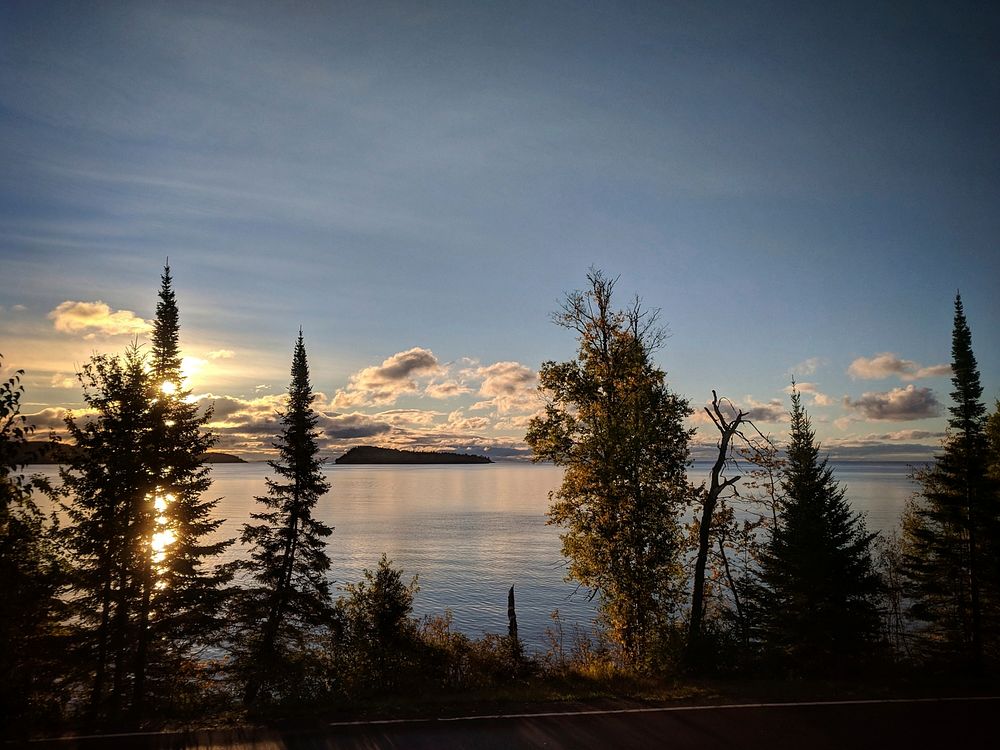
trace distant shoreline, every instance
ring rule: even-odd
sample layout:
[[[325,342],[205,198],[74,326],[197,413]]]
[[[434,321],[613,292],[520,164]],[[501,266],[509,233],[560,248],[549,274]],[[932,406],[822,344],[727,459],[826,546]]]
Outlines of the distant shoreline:
[[[336,465],[388,465],[411,464],[489,464],[494,463],[490,458],[478,455],[436,451],[412,451],[370,446],[355,446],[334,461]]]

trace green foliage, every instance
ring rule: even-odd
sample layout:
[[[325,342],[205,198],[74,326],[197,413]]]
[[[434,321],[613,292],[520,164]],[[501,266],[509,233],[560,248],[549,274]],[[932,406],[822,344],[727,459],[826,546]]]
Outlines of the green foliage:
[[[412,617],[413,597],[419,589],[417,576],[413,577],[408,584],[403,582],[403,571],[393,567],[387,556],[383,553],[375,570],[365,569],[362,580],[355,584],[346,584],[343,588],[346,596],[339,599],[337,604],[344,626],[339,647],[349,660],[348,676],[360,689],[371,689],[374,685],[389,691],[398,686],[400,678],[413,658],[417,635],[417,624]]]
[[[908,507],[904,517],[904,565],[908,593],[913,602],[908,614],[922,623],[920,644],[928,657],[960,660],[974,669],[982,669],[988,660],[1000,658],[1000,480],[997,475],[996,422],[987,420],[979,373],[960,296],[956,296],[952,348],[952,401],[949,434],[934,464],[914,475],[922,489]]]
[[[764,645],[781,667],[804,672],[844,668],[864,657],[879,637],[879,580],[873,565],[871,544],[876,535],[867,533],[862,515],[853,513],[825,458],[821,459],[813,430],[797,391],[793,391],[790,442],[782,484],[784,496],[777,525],[773,527],[763,554],[758,604]]]
[[[35,490],[47,491],[47,486],[36,478],[25,479],[15,457],[34,429],[20,412],[20,401],[24,390],[19,380],[23,372],[19,370],[0,384],[0,722],[11,726],[22,725],[52,710],[58,699],[50,690],[56,673],[55,652],[58,645],[58,623],[62,607],[58,597],[63,581],[61,560],[53,536],[54,527],[46,522],[33,497]],[[0,370],[4,366],[0,354]]]
[[[623,662],[639,666],[658,627],[673,615],[682,596],[681,535],[677,517],[691,496],[685,474],[690,434],[682,420],[691,413],[686,401],[668,390],[663,372],[652,363],[652,354],[662,341],[662,333],[655,325],[655,315],[642,310],[637,300],[628,310],[614,311],[611,301],[614,283],[596,271],[589,273],[590,290],[569,294],[555,322],[578,333],[579,349],[577,360],[561,363],[545,362],[540,371],[540,386],[548,400],[544,415],[532,419],[526,438],[537,460],[550,460],[566,469],[561,488],[550,497],[549,520],[563,527],[563,552],[569,561],[569,576],[599,594],[602,615]]]
[[[331,623],[333,605],[327,574],[331,564],[326,553],[326,541],[333,529],[312,516],[316,503],[330,488],[323,474],[317,439],[319,434],[303,339],[301,330],[294,350],[287,404],[281,416],[282,431],[274,442],[279,458],[268,463],[278,478],[267,480],[268,494],[256,499],[266,510],[250,514],[257,523],[244,524],[241,541],[251,547],[250,558],[233,564],[230,569],[247,579],[247,584],[235,597],[233,615],[236,624],[229,638],[233,670],[245,683],[245,701],[252,704],[260,698],[279,699],[287,693],[289,673],[301,674],[304,653],[315,646],[320,630]]]

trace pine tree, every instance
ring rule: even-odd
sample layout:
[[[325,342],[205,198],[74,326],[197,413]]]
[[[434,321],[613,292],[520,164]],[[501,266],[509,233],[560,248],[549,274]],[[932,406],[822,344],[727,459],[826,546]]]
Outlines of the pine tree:
[[[236,598],[235,627],[232,639],[233,669],[245,683],[244,702],[254,705],[264,694],[273,698],[300,688],[308,663],[307,654],[319,629],[330,623],[333,605],[327,573],[331,565],[325,547],[333,529],[312,515],[317,502],[330,488],[323,474],[318,444],[317,415],[311,406],[315,398],[310,383],[305,347],[300,329],[293,356],[287,405],[281,416],[282,430],[273,444],[279,457],[268,463],[277,477],[267,481],[268,495],[255,498],[266,510],[250,514],[257,524],[244,524],[241,541],[252,548],[249,560],[239,561],[233,567],[248,583]]]
[[[671,619],[683,596],[679,515],[690,496],[686,475],[690,434],[682,420],[691,413],[686,401],[668,390],[663,372],[652,363],[652,353],[662,341],[662,333],[655,325],[655,315],[643,311],[638,302],[623,311],[615,311],[610,303],[615,282],[592,270],[590,290],[569,295],[556,322],[579,333],[578,359],[566,363],[545,362],[540,373],[540,387],[549,400],[544,415],[532,419],[526,438],[537,460],[549,460],[566,468],[561,488],[550,497],[549,520],[563,527],[563,554],[569,559],[569,576],[599,594],[603,619],[624,663],[637,667],[648,663],[649,651],[659,625]]]
[[[857,657],[877,638],[879,622],[877,605],[879,582],[872,560],[871,543],[877,535],[868,533],[862,515],[853,513],[825,458],[821,458],[809,418],[801,404],[800,393],[793,389],[789,448],[782,482],[783,498],[777,525],[773,527],[761,560],[761,579],[763,587],[758,593],[763,643],[782,665],[804,671],[823,670]]]
[[[957,653],[973,669],[982,669],[987,657],[997,656],[997,632],[1000,598],[998,587],[998,560],[1000,553],[1000,495],[996,478],[992,475],[985,403],[981,401],[983,389],[961,298],[956,295],[952,347],[952,401],[949,434],[933,466],[916,474],[922,489],[904,515],[904,564],[908,593],[913,601],[909,614],[924,624],[922,641],[932,655],[952,657]]]

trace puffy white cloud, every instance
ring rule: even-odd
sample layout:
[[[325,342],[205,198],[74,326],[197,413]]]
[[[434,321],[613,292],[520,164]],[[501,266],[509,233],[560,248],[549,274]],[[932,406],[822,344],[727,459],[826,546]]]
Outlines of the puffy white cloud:
[[[109,305],[100,300],[92,302],[67,300],[61,303],[48,314],[48,318],[54,321],[54,326],[57,331],[72,334],[86,332],[85,339],[92,339],[99,335],[112,336],[145,334],[153,328],[151,323],[135,315],[132,311],[126,310],[113,311]]]
[[[416,376],[433,376],[442,372],[442,368],[431,350],[415,347],[406,351],[397,353],[386,359],[379,365],[365,368],[352,375],[345,389],[338,390],[333,399],[332,404],[339,409],[370,405],[386,405],[394,403],[400,396],[419,391]]]
[[[881,421],[908,421],[938,416],[940,412],[940,404],[931,389],[925,387],[919,388],[911,384],[903,388],[895,388],[887,392],[865,392],[857,401],[845,396],[843,403],[846,408],[853,410],[867,419]]]
[[[882,352],[870,358],[860,357],[854,360],[849,367],[847,372],[854,379],[881,379],[893,376],[897,376],[904,380],[914,380],[930,377],[945,376],[951,374],[951,367],[947,364],[943,364],[925,367],[913,361],[902,358],[892,352]]]
[[[486,408],[485,404],[489,404],[500,414],[523,412],[534,412],[538,410],[542,402],[537,390],[537,373],[530,368],[515,361],[504,361],[477,368],[474,372],[475,376],[482,379],[479,395],[489,397],[489,402],[478,402],[470,408],[474,410]]]

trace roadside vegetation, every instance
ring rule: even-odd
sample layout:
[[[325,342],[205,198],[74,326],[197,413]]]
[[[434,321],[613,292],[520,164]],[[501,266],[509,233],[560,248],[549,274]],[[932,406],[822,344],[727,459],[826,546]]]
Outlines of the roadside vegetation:
[[[565,627],[555,612],[544,651],[529,654],[517,634],[515,598],[510,593],[508,633],[471,638],[454,630],[451,612],[419,620],[412,613],[420,571],[402,571],[384,555],[356,582],[331,589],[327,548],[337,535],[311,515],[317,501],[330,491],[318,454],[319,430],[302,331],[293,346],[290,384],[266,491],[240,537],[247,556],[222,567],[214,560],[233,541],[205,542],[219,526],[203,454],[216,442],[181,388],[179,316],[169,268],[164,268],[150,356],[136,343],[120,356],[96,355],[78,374],[91,417],[66,422],[70,437],[79,447],[55,488],[28,474],[22,462],[31,427],[21,413],[20,371],[0,385],[0,721],[13,736],[61,730],[223,723],[303,715],[340,716],[405,715],[554,701],[648,701],[899,695],[982,689],[1000,676],[1000,403],[988,411],[961,298],[955,297],[950,430],[933,465],[914,475],[921,489],[907,507],[899,533],[880,537],[854,512],[825,457],[793,382],[790,442],[778,447],[737,404],[714,393],[706,413],[719,433],[717,461],[701,486],[688,482],[690,402],[672,391],[653,357],[665,338],[655,315],[638,301],[617,309],[613,279],[592,270],[585,290],[568,295],[554,320],[578,338],[576,359],[543,364],[540,379],[546,409],[532,420],[526,438],[536,458],[565,467],[563,483],[550,499],[549,520],[560,527],[569,576],[595,594],[600,614],[591,631]],[[43,493],[63,504],[64,525],[44,516],[36,501]]]

